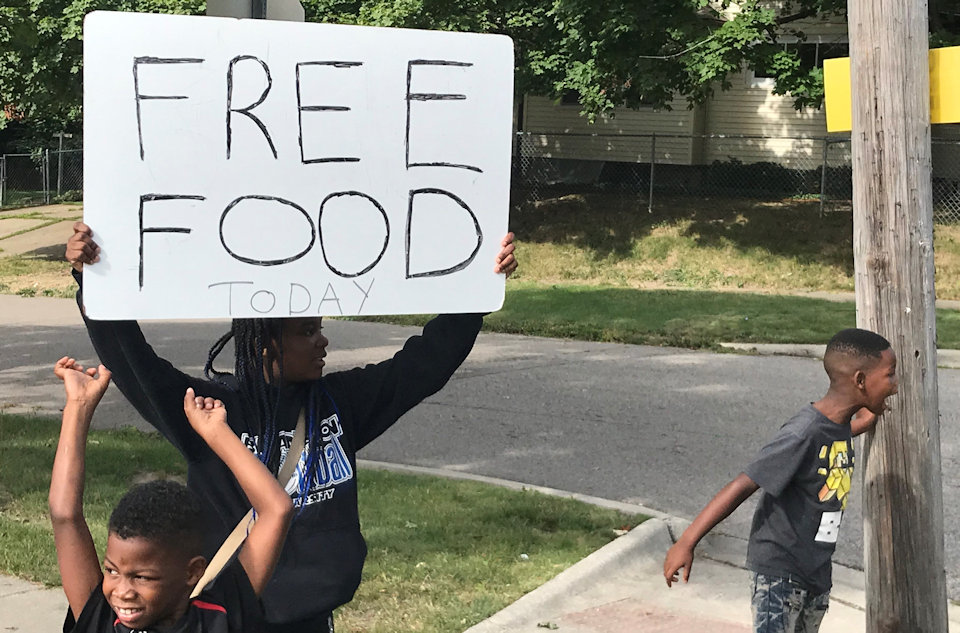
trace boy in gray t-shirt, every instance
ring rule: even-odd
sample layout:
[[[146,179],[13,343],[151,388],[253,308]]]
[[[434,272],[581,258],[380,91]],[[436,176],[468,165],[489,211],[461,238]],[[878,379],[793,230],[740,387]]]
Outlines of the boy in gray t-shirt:
[[[831,383],[825,395],[793,416],[737,477],[724,487],[705,507],[666,554],[663,571],[668,586],[677,581],[681,567],[685,583],[689,578],[697,543],[759,488],[764,489],[753,518],[747,555],[747,567],[754,572],[752,606],[756,633],[816,633],[827,609],[831,584],[831,560],[851,483],[854,461],[852,437],[873,428],[885,408],[885,399],[897,392],[896,359],[888,341],[878,334],[853,327],[837,333],[828,343],[823,362]]]

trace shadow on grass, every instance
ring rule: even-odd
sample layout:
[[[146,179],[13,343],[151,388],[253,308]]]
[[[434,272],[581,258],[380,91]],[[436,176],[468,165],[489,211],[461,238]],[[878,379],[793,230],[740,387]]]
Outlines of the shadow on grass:
[[[806,200],[763,200],[715,197],[661,196],[656,199],[653,213],[647,213],[646,198],[619,194],[574,194],[525,206],[515,212],[511,220],[512,227],[522,241],[575,245],[593,250],[599,258],[608,257],[628,258],[633,255],[635,242],[649,236],[657,226],[673,224],[685,226],[682,234],[702,246],[732,245],[743,253],[756,250],[806,263],[816,262],[839,268],[850,276],[853,271],[852,234],[852,215],[849,210],[828,212],[821,219],[819,202]]]

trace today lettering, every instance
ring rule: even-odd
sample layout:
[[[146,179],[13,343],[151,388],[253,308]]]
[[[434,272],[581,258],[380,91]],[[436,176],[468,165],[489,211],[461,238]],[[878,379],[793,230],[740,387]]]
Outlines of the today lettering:
[[[335,308],[338,315],[351,314],[362,314],[363,307],[371,292],[375,279],[370,279],[366,287],[353,280],[351,285],[327,283],[322,289],[316,288],[312,290],[307,286],[297,282],[290,282],[284,287],[265,288],[252,281],[244,280],[236,280],[215,282],[208,285],[209,290],[218,289],[224,293],[229,316],[244,312],[247,307],[256,313],[265,316],[296,316],[319,314],[326,308]],[[358,306],[354,311],[349,310],[354,306]],[[331,310],[326,314],[334,314]]]

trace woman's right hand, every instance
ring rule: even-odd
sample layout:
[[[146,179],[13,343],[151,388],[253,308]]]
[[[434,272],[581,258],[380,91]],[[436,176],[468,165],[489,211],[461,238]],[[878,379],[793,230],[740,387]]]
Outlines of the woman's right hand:
[[[92,237],[92,229],[87,225],[81,221],[76,221],[73,226],[74,234],[67,240],[65,257],[68,262],[70,262],[74,269],[81,273],[84,264],[99,262],[100,248]]]

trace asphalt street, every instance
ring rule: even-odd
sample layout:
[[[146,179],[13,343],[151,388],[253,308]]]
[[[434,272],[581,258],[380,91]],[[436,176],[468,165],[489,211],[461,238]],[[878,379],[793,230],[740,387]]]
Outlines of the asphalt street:
[[[451,469],[519,481],[648,506],[675,516],[692,518],[721,486],[738,474],[762,443],[796,410],[821,396],[828,384],[819,361],[808,358],[719,354],[675,349],[482,334],[472,355],[444,390],[407,414],[396,426],[359,454],[366,459]],[[5,318],[0,326],[0,405],[9,410],[57,413],[63,396],[50,368],[62,354],[93,361],[92,349],[73,306],[61,301],[55,309],[61,315],[39,326]],[[939,369],[946,556],[949,595],[960,599],[960,369]],[[417,329],[329,320],[324,327],[330,341],[328,372],[388,358]],[[143,330],[160,355],[187,372],[199,374],[210,344],[226,329],[226,323],[146,323]],[[847,510],[835,561],[862,568],[861,508],[858,481]],[[145,426],[114,388],[99,408],[95,424],[100,427]],[[746,538],[754,504],[749,501],[721,525],[722,533]]]

